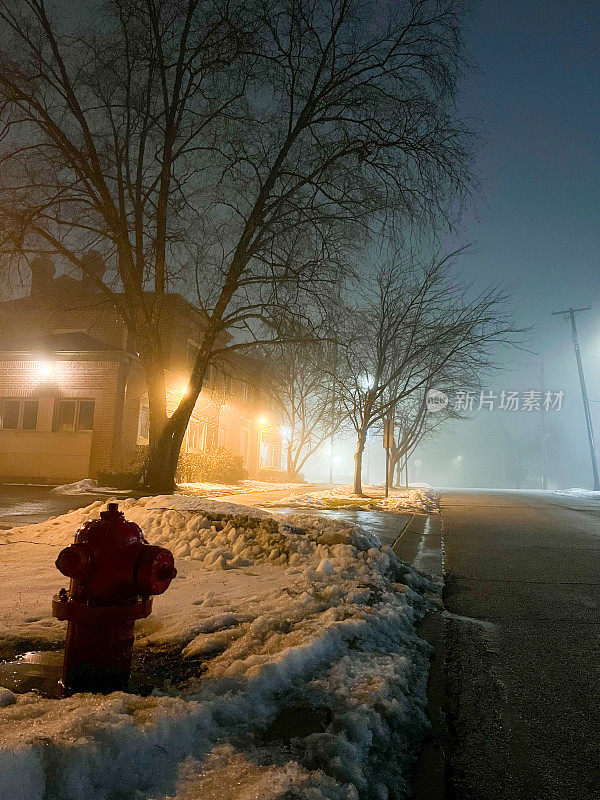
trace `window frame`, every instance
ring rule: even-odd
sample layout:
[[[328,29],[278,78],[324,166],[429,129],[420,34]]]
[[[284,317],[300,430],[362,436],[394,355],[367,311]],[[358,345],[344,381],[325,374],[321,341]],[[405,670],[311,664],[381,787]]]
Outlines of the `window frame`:
[[[139,404],[137,426],[137,437],[136,441],[138,445],[145,445],[149,444],[149,430],[150,426],[149,405],[147,397],[141,396]],[[142,420],[145,419],[147,427],[146,435],[144,434],[142,426]]]
[[[199,353],[201,349],[200,345],[192,339],[188,338],[186,348],[186,372],[191,373]]]
[[[5,396],[0,398],[0,430],[5,431],[17,431],[34,432],[37,430],[39,413],[39,398],[31,397],[9,397]],[[15,427],[4,427],[4,420],[5,416],[4,405],[7,402],[18,404],[17,419],[17,423]],[[26,403],[36,403],[36,408],[35,419],[36,423],[34,428],[23,427],[24,410]]]
[[[222,423],[220,420],[217,426],[217,449],[227,449],[227,444],[229,440],[230,432],[230,425]]]
[[[54,404],[52,420],[52,433],[93,433],[95,418],[95,406],[96,402],[95,398],[85,398],[64,397],[55,399]],[[65,429],[58,428],[58,421],[59,411],[61,403],[74,403],[75,407],[72,427]],[[93,403],[92,428],[80,428],[80,409],[81,403]]]
[[[191,419],[188,424],[186,435],[186,452],[197,453],[205,451],[206,447],[206,436],[207,426],[205,421],[202,421]],[[199,431],[198,436],[198,447],[192,447],[193,428],[197,427]]]

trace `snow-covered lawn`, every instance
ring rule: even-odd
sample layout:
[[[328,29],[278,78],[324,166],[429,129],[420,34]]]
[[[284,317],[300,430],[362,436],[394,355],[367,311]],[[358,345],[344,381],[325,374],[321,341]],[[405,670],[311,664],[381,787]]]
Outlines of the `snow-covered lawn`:
[[[348,798],[408,797],[407,775],[428,725],[424,711],[430,647],[416,635],[414,625],[429,609],[440,606],[440,586],[398,560],[390,548],[350,524],[300,515],[278,517],[257,509],[175,495],[121,501],[121,510],[141,526],[149,542],[173,549],[179,574],[165,595],[155,598],[153,616],[136,624],[138,653],[165,651],[191,666],[184,683],[163,675],[161,689],[146,697],[117,692],[107,696],[84,694],[53,701],[31,693],[19,695],[0,689],[0,800],[213,800],[242,800]],[[0,532],[3,561],[0,648],[55,645],[64,639],[65,626],[50,615],[51,596],[65,581],[52,564],[60,548],[72,541],[75,528],[106,506],[98,502],[44,523]]]
[[[300,494],[295,493],[286,497],[264,503],[265,506],[294,507],[321,509],[350,509],[354,508],[371,510],[425,513],[434,513],[439,510],[439,495],[431,486],[424,486],[412,487],[407,490],[392,490],[386,500],[383,488],[370,486],[364,488],[364,496],[355,494],[350,486],[341,486],[330,489],[314,491]]]
[[[202,482],[190,483],[184,483],[178,484],[179,491],[187,495],[200,497],[258,493],[273,491],[291,490],[302,491],[309,490],[310,484],[294,482],[270,482],[255,480],[243,480],[236,484],[201,483]]]

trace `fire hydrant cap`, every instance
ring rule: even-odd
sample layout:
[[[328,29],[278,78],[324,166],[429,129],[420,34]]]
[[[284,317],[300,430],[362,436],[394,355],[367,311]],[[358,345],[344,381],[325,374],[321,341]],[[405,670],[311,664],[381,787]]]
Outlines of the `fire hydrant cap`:
[[[63,549],[56,560],[56,566],[62,574],[68,577],[81,580],[89,573],[93,563],[93,554],[90,548],[84,543],[75,543]]]
[[[136,582],[138,592],[143,596],[162,594],[169,586],[173,578],[178,574],[174,566],[174,559],[172,553],[164,548],[149,545],[144,547],[138,563]]]

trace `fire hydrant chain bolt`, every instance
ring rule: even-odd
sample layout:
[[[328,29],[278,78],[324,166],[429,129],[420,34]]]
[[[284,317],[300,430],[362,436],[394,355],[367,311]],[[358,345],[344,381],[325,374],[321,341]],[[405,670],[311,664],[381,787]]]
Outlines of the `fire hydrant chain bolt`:
[[[76,533],[74,543],[62,550],[56,561],[57,568],[71,580],[69,590],[62,589],[53,599],[53,616],[68,621],[62,681],[67,690],[104,692],[127,689],[131,669],[135,620],[149,616],[152,609],[152,595],[164,593],[176,575],[173,556],[169,550],[147,544],[139,526],[126,520],[117,503],[109,503],[106,511],[101,512],[100,519],[86,522]]]

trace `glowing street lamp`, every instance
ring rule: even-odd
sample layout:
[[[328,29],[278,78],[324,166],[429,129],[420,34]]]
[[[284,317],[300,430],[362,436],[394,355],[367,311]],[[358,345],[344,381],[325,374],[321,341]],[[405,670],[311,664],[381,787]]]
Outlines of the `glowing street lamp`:
[[[373,376],[365,373],[359,377],[359,383],[360,387],[364,390],[368,390],[374,387],[375,380]]]
[[[53,363],[46,361],[41,361],[37,363],[35,370],[38,378],[44,381],[50,380],[54,377],[55,371],[55,366]]]

